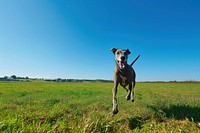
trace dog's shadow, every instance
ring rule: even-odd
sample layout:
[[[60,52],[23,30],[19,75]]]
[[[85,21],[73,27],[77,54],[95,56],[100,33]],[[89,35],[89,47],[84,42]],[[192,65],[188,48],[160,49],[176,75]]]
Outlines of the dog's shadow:
[[[151,108],[155,110],[153,111],[159,112],[161,111],[166,118],[178,120],[182,120],[189,119],[187,120],[192,121],[196,123],[200,122],[200,109],[199,107],[195,107],[187,105],[172,105],[169,107],[163,107],[158,110],[157,108],[153,107]]]
[[[198,107],[194,107],[187,105],[172,105],[168,107],[150,106],[149,108],[153,110],[154,120],[155,118],[158,122],[162,122],[166,120],[167,119],[182,120],[186,120],[186,119],[192,122],[199,123],[200,121],[200,108]],[[143,117],[138,117],[128,118],[129,124],[129,128],[132,130],[137,129],[135,128],[142,129],[144,123],[146,123],[146,119],[148,121],[151,119],[151,116],[149,116],[147,119],[142,118]],[[149,114],[151,115],[153,114]]]

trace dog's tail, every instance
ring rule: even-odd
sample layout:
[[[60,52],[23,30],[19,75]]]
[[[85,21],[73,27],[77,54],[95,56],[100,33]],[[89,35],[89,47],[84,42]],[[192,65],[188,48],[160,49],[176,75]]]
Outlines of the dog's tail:
[[[131,66],[135,63],[140,56],[139,54],[137,57],[130,65]]]

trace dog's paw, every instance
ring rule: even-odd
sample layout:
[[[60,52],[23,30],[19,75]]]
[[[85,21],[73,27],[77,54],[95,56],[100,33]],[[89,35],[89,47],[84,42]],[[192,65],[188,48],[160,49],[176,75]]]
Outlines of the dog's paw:
[[[114,109],[113,112],[113,114],[117,114],[119,112],[118,109]]]
[[[131,99],[132,102],[134,102],[134,99]]]
[[[130,95],[128,95],[127,97],[126,95],[126,100],[130,100]]]

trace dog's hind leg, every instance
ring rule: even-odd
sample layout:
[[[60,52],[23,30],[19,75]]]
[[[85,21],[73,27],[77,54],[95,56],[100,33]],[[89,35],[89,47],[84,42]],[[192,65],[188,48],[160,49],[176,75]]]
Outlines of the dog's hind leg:
[[[132,86],[133,85],[129,84],[129,88],[128,93],[126,97],[127,100],[130,100],[131,96]]]
[[[133,83],[129,84],[129,88],[128,93],[126,97],[127,100],[130,100],[130,98],[133,103],[134,101],[134,90],[135,82],[131,82]]]
[[[128,89],[124,86],[123,87],[128,93]]]
[[[121,82],[120,84],[128,93],[128,89],[127,89],[125,84],[124,86]]]
[[[131,101],[134,102],[134,92],[135,82],[136,81],[132,82],[132,88],[131,97]]]

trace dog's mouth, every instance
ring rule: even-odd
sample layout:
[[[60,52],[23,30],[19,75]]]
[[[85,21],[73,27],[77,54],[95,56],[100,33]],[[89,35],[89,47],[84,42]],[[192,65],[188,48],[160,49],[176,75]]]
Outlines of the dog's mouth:
[[[124,61],[117,61],[119,68],[121,69],[125,68],[126,62]]]

